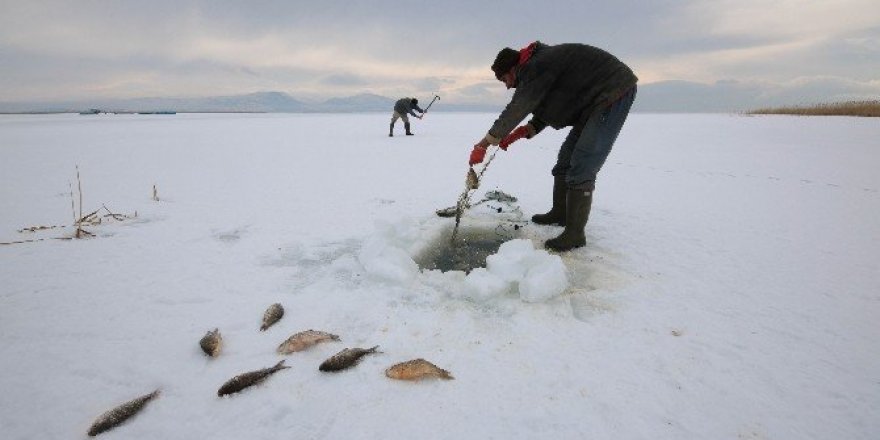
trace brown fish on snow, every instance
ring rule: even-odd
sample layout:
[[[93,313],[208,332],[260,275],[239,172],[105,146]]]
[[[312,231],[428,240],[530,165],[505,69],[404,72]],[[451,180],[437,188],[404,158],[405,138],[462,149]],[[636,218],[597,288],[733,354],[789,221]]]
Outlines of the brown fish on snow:
[[[427,378],[438,378],[450,380],[454,379],[448,371],[440,368],[426,360],[420,358],[396,364],[386,370],[386,376],[393,379],[415,381]]]
[[[95,420],[88,432],[88,436],[95,436],[119,425],[142,410],[147,403],[155,398],[160,394],[157,388],[154,392],[144,395],[120,405],[115,408],[104,413]]]
[[[259,331],[264,331],[274,324],[282,318],[284,314],[284,309],[280,303],[275,303],[270,306],[264,313],[262,324]]]
[[[356,365],[360,359],[367,354],[377,353],[378,345],[369,349],[357,348],[346,348],[324,361],[319,367],[319,371],[331,372],[343,370]]]
[[[328,341],[339,341],[339,336],[321,331],[311,330],[300,332],[293,335],[278,346],[277,352],[281,354],[292,354],[290,353],[301,351],[321,342]]]
[[[260,383],[276,372],[290,367],[284,365],[284,359],[272,367],[262,369],[241,374],[236,376],[229,380],[220,387],[218,391],[218,396],[222,396],[238,392],[246,388]]]
[[[212,331],[208,331],[201,339],[199,343],[201,348],[208,356],[215,357],[220,354],[222,343],[222,337],[217,328]]]

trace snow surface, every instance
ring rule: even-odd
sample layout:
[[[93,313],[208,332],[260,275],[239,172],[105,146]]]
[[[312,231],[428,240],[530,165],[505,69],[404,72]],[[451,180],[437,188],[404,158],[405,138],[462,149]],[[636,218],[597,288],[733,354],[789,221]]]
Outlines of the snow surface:
[[[880,439],[880,173],[879,119],[631,114],[598,182],[585,248],[560,255],[544,252],[542,243],[562,229],[528,224],[481,267],[471,272],[420,271],[413,258],[448,233],[454,219],[435,217],[435,210],[453,205],[462,190],[468,151],[497,115],[436,113],[412,124],[416,137],[386,137],[386,114],[0,115],[0,243],[71,235],[71,228],[18,232],[32,226],[70,225],[78,164],[86,213],[101,207],[136,218],[87,227],[97,238],[0,244],[0,437],[7,439],[84,438],[89,425],[106,409],[160,387],[163,393],[136,417],[101,437],[123,439],[433,438]],[[548,209],[552,183],[549,172],[566,131],[549,131],[533,140],[518,142],[494,159],[476,196],[497,188],[518,198],[521,220]],[[407,383],[385,378],[385,367],[420,356],[451,372],[456,380]],[[239,394],[218,399],[216,389],[235,374],[275,365],[281,357],[292,367]],[[342,338],[283,358],[274,348],[291,334],[308,329],[333,332]],[[365,357],[356,368],[335,374],[318,372],[320,362],[343,348],[375,346],[383,352]],[[198,339],[217,326],[225,339],[221,356],[210,360],[199,351]],[[275,301],[284,304],[286,316],[266,332],[257,331],[263,311]],[[462,228],[509,221],[475,208],[462,219]]]

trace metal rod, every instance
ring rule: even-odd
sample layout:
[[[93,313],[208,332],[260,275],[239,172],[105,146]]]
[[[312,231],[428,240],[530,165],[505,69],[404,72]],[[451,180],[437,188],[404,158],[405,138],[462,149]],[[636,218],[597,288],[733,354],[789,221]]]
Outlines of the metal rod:
[[[434,102],[435,101],[440,99],[439,95],[434,95],[434,97],[427,107],[425,109],[423,113],[422,114],[424,115],[432,105]]]

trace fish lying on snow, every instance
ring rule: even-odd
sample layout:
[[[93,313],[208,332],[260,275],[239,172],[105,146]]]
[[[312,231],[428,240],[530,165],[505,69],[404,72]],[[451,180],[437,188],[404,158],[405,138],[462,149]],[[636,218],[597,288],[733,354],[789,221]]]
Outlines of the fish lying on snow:
[[[378,345],[369,349],[357,348],[346,348],[324,361],[319,367],[319,371],[331,372],[343,370],[351,367],[357,364],[362,357],[368,354],[377,353]]]
[[[339,341],[339,336],[322,331],[310,330],[300,332],[293,335],[278,346],[277,352],[281,354],[292,354],[290,353],[301,351],[321,342],[328,341]]]
[[[396,364],[386,370],[386,376],[393,379],[415,381],[427,378],[440,378],[449,380],[454,379],[448,371],[440,368],[430,362],[420,358]]]
[[[115,408],[104,413],[95,420],[88,432],[88,436],[95,436],[119,425],[142,410],[145,405],[160,394],[158,389],[151,393],[144,395],[120,405]]]
[[[220,387],[218,391],[218,396],[222,396],[238,392],[246,388],[260,383],[276,372],[290,367],[284,365],[284,359],[272,367],[249,372],[238,375],[229,380]]]
[[[222,342],[222,337],[217,328],[212,331],[208,331],[201,339],[199,343],[201,348],[208,356],[215,357],[220,353]]]
[[[264,313],[262,324],[259,331],[264,331],[274,324],[282,318],[284,314],[284,309],[280,303],[275,303],[270,306]]]

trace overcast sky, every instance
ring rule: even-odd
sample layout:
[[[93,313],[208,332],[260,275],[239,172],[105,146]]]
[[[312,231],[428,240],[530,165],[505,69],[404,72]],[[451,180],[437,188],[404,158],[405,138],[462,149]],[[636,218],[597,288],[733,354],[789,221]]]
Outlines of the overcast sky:
[[[804,86],[833,98],[844,90],[867,96],[880,96],[880,0],[717,0],[589,1],[585,0],[529,2],[457,0],[405,1],[310,0],[258,1],[189,1],[185,0],[85,1],[0,0],[0,102],[146,97],[186,97],[240,94],[261,91],[282,91],[306,101],[368,92],[391,97],[439,93],[447,103],[503,102],[510,96],[488,69],[498,50],[508,45],[517,49],[536,39],[546,43],[581,42],[604,48],[631,66],[643,85],[670,80],[681,80],[712,84],[732,81],[760,85],[764,91]]]

